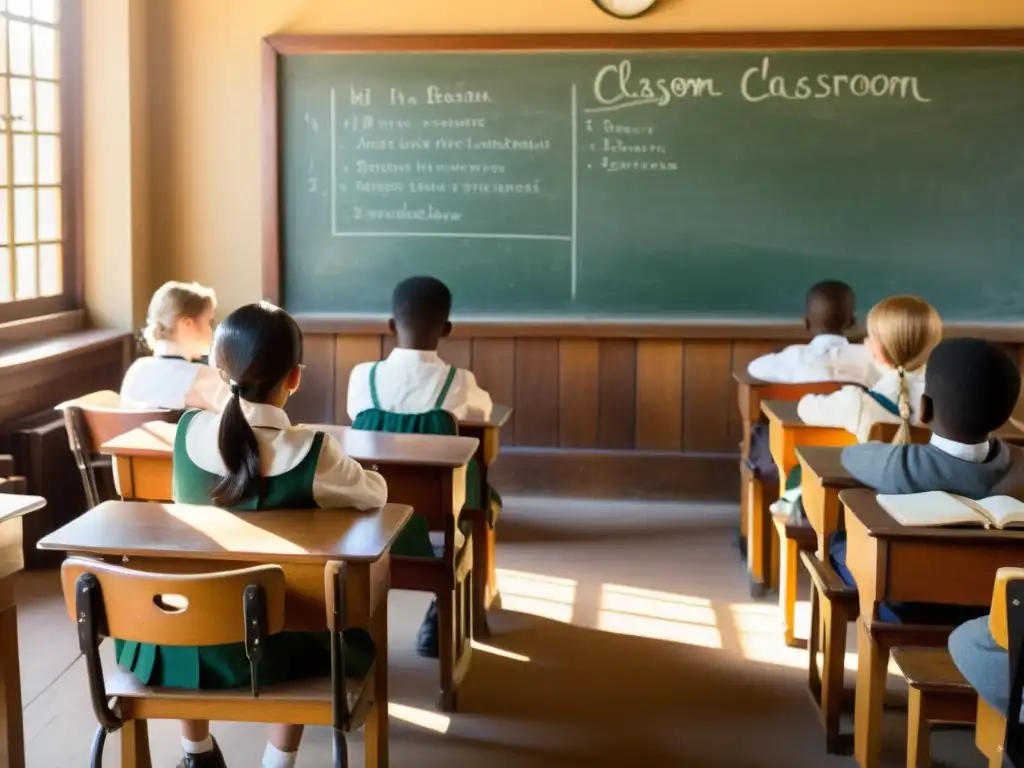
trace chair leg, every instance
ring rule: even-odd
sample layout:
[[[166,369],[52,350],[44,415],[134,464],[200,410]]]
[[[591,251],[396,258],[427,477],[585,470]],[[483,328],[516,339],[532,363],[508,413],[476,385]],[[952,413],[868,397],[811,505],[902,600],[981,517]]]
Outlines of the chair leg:
[[[865,619],[862,615],[857,622],[858,669],[855,702],[855,757],[860,768],[880,768],[882,747],[883,711],[890,647],[871,634]]]
[[[930,727],[928,721],[924,717],[922,693],[918,688],[910,687],[908,697],[907,754],[907,768],[930,768],[931,764],[930,753]]]
[[[490,633],[487,618],[487,583],[490,566],[489,534],[493,532],[485,519],[482,526],[474,526],[473,536],[474,558],[472,575],[473,585],[473,603],[472,607],[473,635],[482,638],[489,637]]]
[[[438,703],[438,708],[445,713],[454,711],[456,703],[454,673],[458,650],[456,646],[456,604],[455,589],[451,591],[446,591],[438,595],[439,647],[439,659],[440,691]]]
[[[824,635],[821,616],[820,599],[815,585],[812,583],[810,587],[810,630],[808,642],[808,687],[817,705],[821,710],[821,691],[822,687],[821,670],[819,666],[819,653],[823,653],[823,641]]]
[[[834,601],[822,599],[821,608],[824,621],[824,647],[822,671],[821,706],[825,724],[826,738],[826,751],[831,754],[848,753],[851,745],[849,736],[840,733],[840,725],[844,694],[844,682],[847,630],[848,618],[843,610],[837,610]]]
[[[375,657],[373,669],[373,706],[368,715],[364,730],[364,768],[389,768],[389,708],[388,677],[388,617],[387,602],[382,600],[371,619],[371,633],[375,646]]]
[[[348,759],[347,744],[347,740],[344,731],[337,728],[332,729],[333,737],[333,764],[334,768],[348,768],[349,763]]]
[[[3,759],[3,764],[12,768],[25,768],[25,756],[17,616],[17,606],[12,603],[0,612],[0,713],[2,720],[0,726],[3,743],[0,747],[0,755]],[[13,587],[8,581],[9,587],[13,591]]]
[[[785,644],[789,647],[803,647],[804,643],[796,638],[795,631],[795,618],[797,597],[799,553],[796,541],[786,538],[784,528],[778,530],[778,539],[780,555],[779,582],[779,601],[783,624]]]
[[[152,768],[149,747],[147,721],[132,718],[125,721],[120,731],[121,737],[121,768]]]

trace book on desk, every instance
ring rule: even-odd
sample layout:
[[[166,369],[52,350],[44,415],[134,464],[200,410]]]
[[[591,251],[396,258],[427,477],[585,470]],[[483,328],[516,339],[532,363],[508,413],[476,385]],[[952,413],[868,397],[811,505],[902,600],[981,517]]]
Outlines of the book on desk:
[[[932,491],[922,493],[895,495],[879,494],[876,501],[895,520],[904,526],[936,527],[966,525],[979,525],[985,528],[1003,529],[1012,526],[1024,526],[1024,502],[1010,496],[1000,495],[978,500],[972,500],[942,491]]]

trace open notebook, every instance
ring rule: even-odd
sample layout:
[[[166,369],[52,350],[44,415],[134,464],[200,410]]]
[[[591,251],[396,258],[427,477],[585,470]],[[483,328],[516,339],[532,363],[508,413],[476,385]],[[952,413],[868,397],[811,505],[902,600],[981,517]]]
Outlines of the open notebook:
[[[1009,496],[995,496],[976,501],[942,491],[935,491],[904,495],[877,495],[877,501],[896,521],[905,526],[938,526],[975,524],[988,528],[1004,528],[1017,525],[1024,526],[1024,502]]]

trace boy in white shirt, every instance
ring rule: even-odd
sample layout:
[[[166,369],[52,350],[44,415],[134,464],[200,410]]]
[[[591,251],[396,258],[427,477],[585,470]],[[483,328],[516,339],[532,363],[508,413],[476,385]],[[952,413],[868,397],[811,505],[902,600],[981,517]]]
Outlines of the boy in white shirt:
[[[803,383],[825,381],[841,381],[872,386],[879,376],[873,362],[871,353],[862,345],[849,343],[846,336],[855,326],[855,297],[853,289],[844,282],[830,280],[816,283],[807,294],[804,324],[813,337],[809,344],[792,345],[778,353],[768,354],[753,360],[748,366],[748,373],[759,380],[778,383]]]
[[[458,427],[452,422],[469,418],[488,419],[493,407],[489,394],[479,386],[472,372],[449,365],[440,358],[437,351],[440,340],[450,334],[452,326],[449,320],[452,302],[451,292],[441,281],[431,277],[411,277],[398,284],[392,293],[393,316],[388,323],[389,330],[397,337],[397,346],[385,360],[357,365],[350,376],[347,407],[354,429],[412,433],[451,434]],[[434,557],[434,550],[425,530],[417,532],[415,526],[422,523],[415,516],[391,550],[396,554],[415,557]],[[422,657],[438,657],[438,613],[434,600],[418,633],[417,651]],[[466,506],[479,509],[491,503],[490,499],[480,499],[478,470],[472,461],[467,472]],[[462,531],[456,530],[456,543],[461,546]]]

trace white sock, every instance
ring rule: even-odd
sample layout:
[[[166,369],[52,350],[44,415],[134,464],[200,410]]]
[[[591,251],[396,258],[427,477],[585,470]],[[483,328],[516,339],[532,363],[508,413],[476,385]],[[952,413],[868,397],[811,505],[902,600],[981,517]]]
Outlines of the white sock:
[[[297,752],[283,752],[268,742],[262,761],[262,768],[295,768],[297,757]]]
[[[213,751],[214,747],[213,740],[211,735],[207,735],[202,741],[192,741],[182,737],[182,746],[185,752],[189,754],[199,754]]]

